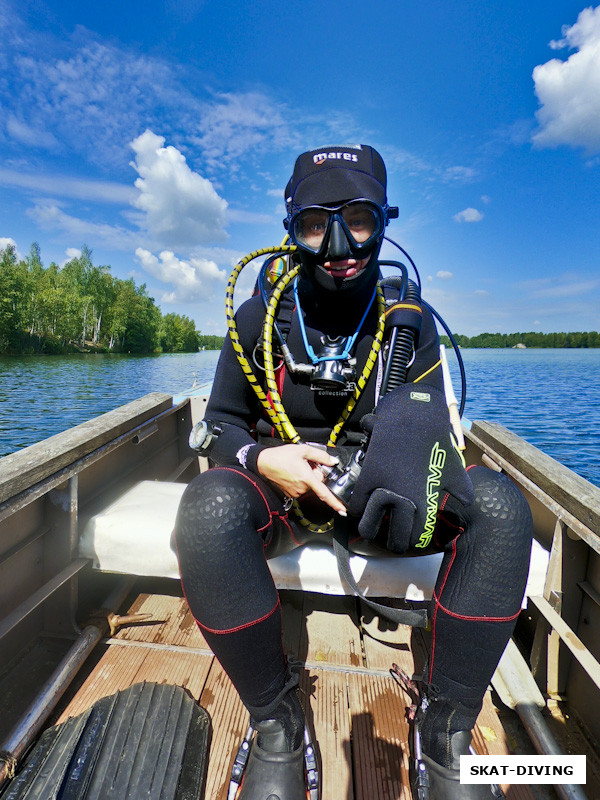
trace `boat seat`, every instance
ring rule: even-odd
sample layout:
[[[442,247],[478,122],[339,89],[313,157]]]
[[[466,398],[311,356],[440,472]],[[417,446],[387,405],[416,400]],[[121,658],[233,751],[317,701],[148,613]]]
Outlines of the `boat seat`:
[[[186,484],[154,481],[142,481],[126,492],[117,500],[87,521],[80,537],[79,556],[91,559],[95,570],[153,577],[179,578],[178,562],[170,544],[177,511]],[[365,596],[399,598],[413,601],[430,600],[443,554],[414,557],[399,557],[379,550],[366,554],[352,554],[350,560],[351,571]],[[269,565],[278,589],[301,590],[335,595],[352,594],[352,590],[340,578],[334,550],[329,544],[311,543],[269,560]],[[542,594],[549,554],[535,543],[528,585],[528,594]]]

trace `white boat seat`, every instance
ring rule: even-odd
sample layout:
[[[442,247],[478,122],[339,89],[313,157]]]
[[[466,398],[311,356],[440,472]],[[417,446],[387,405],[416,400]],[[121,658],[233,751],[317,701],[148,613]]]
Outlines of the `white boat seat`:
[[[102,511],[89,519],[80,537],[79,556],[91,559],[95,570],[153,577],[179,578],[178,562],[170,544],[177,511],[186,484],[151,481],[141,481]],[[414,601],[430,599],[443,554],[415,557],[401,557],[379,553],[372,555],[351,554],[350,562],[351,570],[361,590],[366,596],[377,597],[403,598]],[[269,565],[278,589],[302,590],[335,595],[352,594],[352,590],[340,578],[332,546],[317,543],[298,548],[269,560]],[[528,585],[528,594],[542,594],[549,553],[535,543]]]

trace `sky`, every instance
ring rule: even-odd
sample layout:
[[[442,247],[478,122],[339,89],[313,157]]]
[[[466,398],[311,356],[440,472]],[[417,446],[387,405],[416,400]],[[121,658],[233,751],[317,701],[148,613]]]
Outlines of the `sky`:
[[[97,265],[110,265],[114,276],[144,284],[163,312],[187,314],[202,333],[225,333],[224,293],[227,278],[237,260],[254,249],[279,244],[283,235],[283,191],[298,153],[326,145],[368,143],[381,152],[388,169],[388,199],[401,210],[387,234],[409,252],[420,272],[424,298],[438,310],[454,332],[470,335],[487,332],[600,330],[600,8],[563,0],[466,0],[454,4],[443,0],[342,0],[292,2],[225,0],[93,0],[0,0],[0,248],[12,243],[23,258],[37,241],[44,265],[65,263],[87,244]],[[250,294],[260,262],[253,262],[243,273],[235,293],[239,302]],[[382,255],[391,259],[399,252],[386,243]]]

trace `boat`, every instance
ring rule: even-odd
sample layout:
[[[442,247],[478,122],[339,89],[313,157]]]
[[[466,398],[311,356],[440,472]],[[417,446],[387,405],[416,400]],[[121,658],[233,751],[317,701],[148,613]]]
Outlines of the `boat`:
[[[205,386],[181,395],[150,394],[0,460],[0,798],[49,797],[200,797],[227,800],[234,757],[249,722],[246,712],[187,609],[168,544],[175,510],[184,485],[208,465],[187,445],[191,427],[203,418],[208,396]],[[474,735],[474,749],[481,754],[585,754],[587,785],[503,784],[507,798],[600,797],[600,503],[600,490],[499,424],[476,420],[465,426],[466,461],[502,471],[521,488],[533,512],[536,539],[527,593],[517,627],[491,684]],[[280,564],[277,580],[282,601],[285,651],[300,673],[301,698],[316,742],[322,800],[396,800],[410,797],[407,697],[389,673],[392,665],[412,676],[421,673],[429,644],[427,631],[390,624],[378,618],[332,576],[314,574],[322,558],[306,562]],[[390,604],[416,606],[428,602],[427,573],[406,581],[396,597],[383,587],[385,568],[400,569],[404,559],[388,556],[386,565],[357,557],[355,578],[369,595],[387,597]],[[67,770],[53,743],[60,740],[70,759],[69,785],[84,781],[91,794],[57,794],[56,785],[67,782]],[[77,732],[91,727],[105,738],[86,762]],[[117,762],[122,770],[93,794],[99,775]],[[34,773],[45,780],[48,794],[31,789]],[[164,744],[174,707],[178,709],[169,748]],[[125,730],[129,749],[115,760],[115,748],[123,746]],[[151,742],[156,746],[143,761],[138,753]],[[50,751],[55,754],[50,766],[44,760]]]

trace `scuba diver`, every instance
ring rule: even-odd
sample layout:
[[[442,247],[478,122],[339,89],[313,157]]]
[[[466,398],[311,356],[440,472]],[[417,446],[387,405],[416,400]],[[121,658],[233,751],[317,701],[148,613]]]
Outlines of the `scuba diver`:
[[[444,553],[431,604],[432,644],[414,722],[415,761],[413,793],[420,800],[496,798],[494,787],[459,784],[459,757],[469,752],[472,732],[486,690],[519,615],[527,577],[532,530],[529,507],[510,479],[481,465],[466,469],[452,432],[445,398],[436,322],[413,282],[402,279],[382,289],[379,254],[389,220],[398,216],[398,209],[388,205],[386,168],[380,154],[368,145],[321,148],[299,155],[285,193],[293,279],[281,291],[275,308],[262,291],[241,305],[220,356],[198,450],[209,455],[212,468],[196,477],[182,495],[174,535],[185,594],[197,624],[249,711],[251,728],[236,758],[229,795],[240,800],[304,800],[317,797],[314,752],[296,690],[298,675],[289,669],[283,649],[280,603],[266,559],[342,529],[347,540],[367,539],[397,554]],[[272,336],[277,350],[272,380],[267,382]],[[390,389],[389,372],[400,364],[401,380]],[[398,349],[389,327],[393,325],[404,345]],[[264,358],[264,372],[249,380]]]

